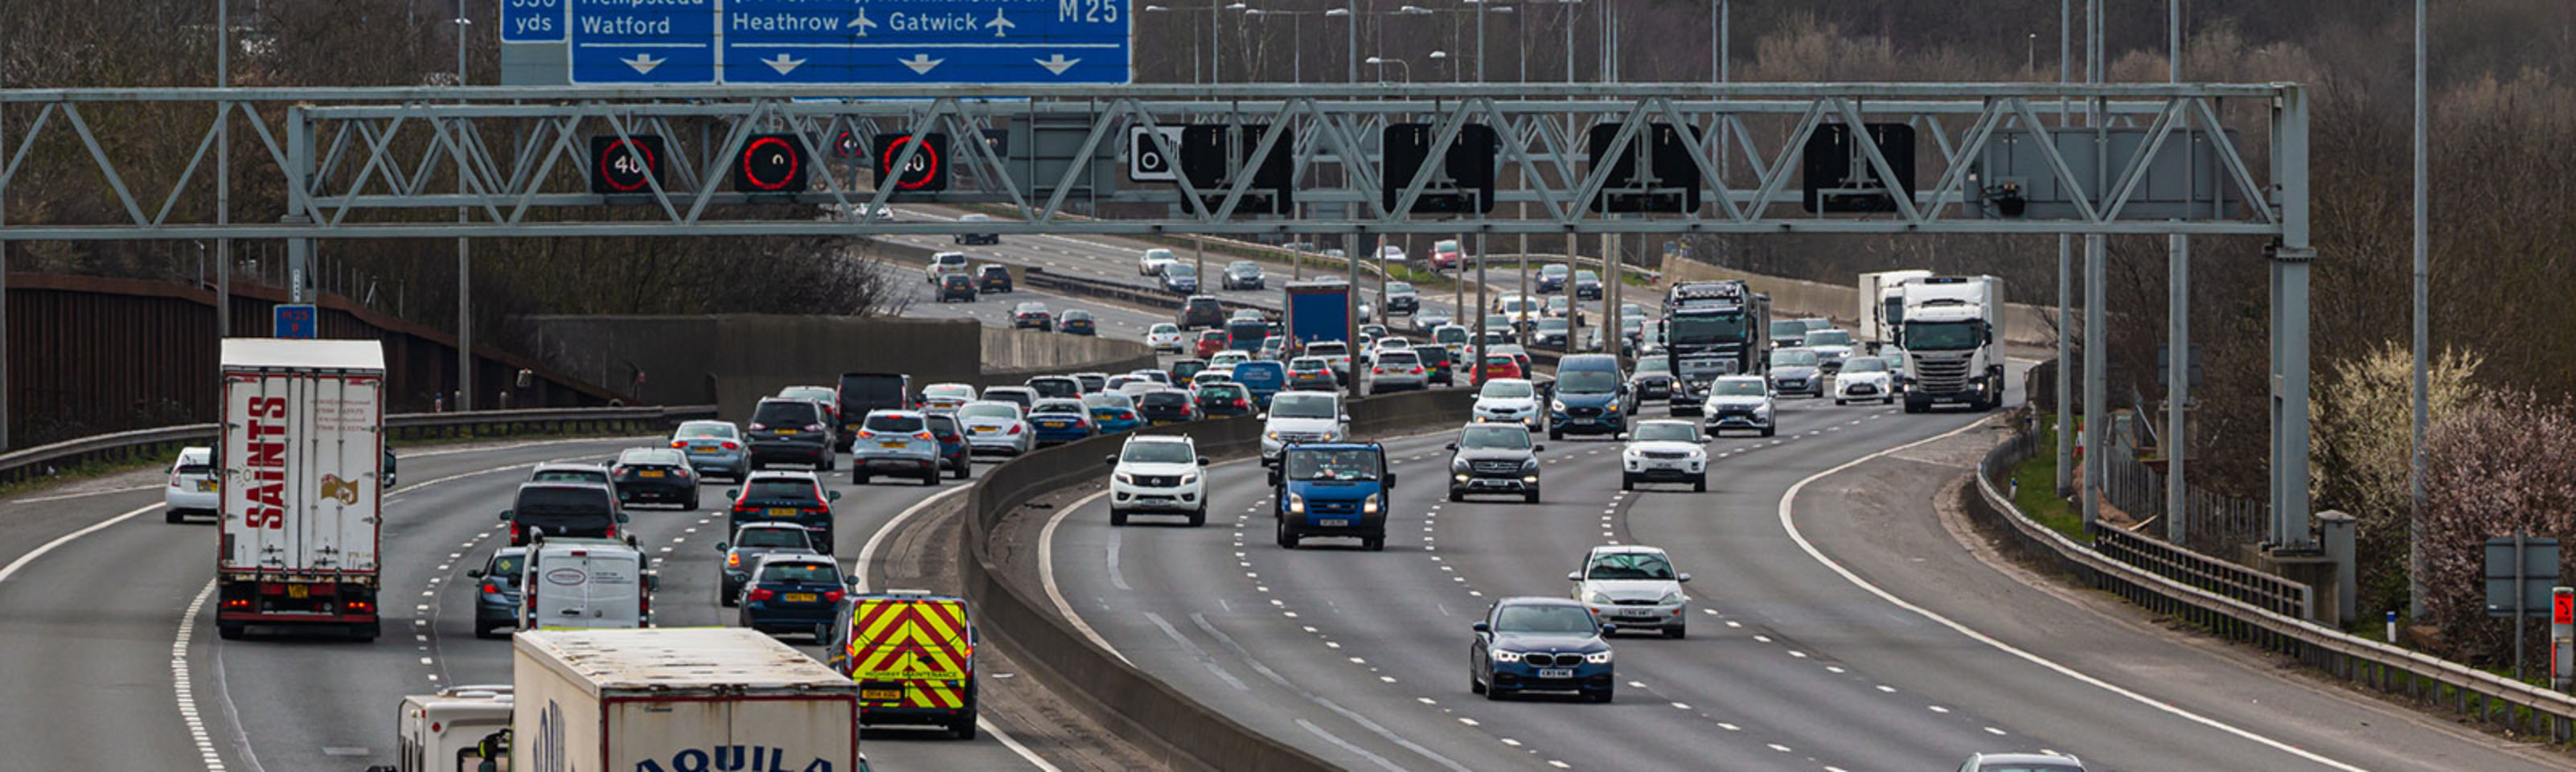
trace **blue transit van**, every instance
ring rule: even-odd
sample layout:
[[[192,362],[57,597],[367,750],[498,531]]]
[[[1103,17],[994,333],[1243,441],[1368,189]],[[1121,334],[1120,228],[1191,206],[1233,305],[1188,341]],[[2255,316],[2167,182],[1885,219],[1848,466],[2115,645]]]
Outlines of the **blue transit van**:
[[[1557,367],[1550,404],[1549,439],[1562,439],[1565,434],[1615,434],[1627,431],[1634,408],[1630,390],[1617,358],[1608,354],[1577,354],[1563,357]]]
[[[1302,539],[1312,537],[1355,537],[1370,551],[1383,550],[1396,473],[1389,471],[1382,446],[1375,443],[1321,443],[1290,445],[1282,451],[1280,462],[1268,472],[1274,492],[1277,542],[1282,548],[1295,549]]]
[[[1286,377],[1285,366],[1276,360],[1254,360],[1236,364],[1233,368],[1232,375],[1234,381],[1245,386],[1251,393],[1253,400],[1266,410],[1272,397],[1284,388]]]

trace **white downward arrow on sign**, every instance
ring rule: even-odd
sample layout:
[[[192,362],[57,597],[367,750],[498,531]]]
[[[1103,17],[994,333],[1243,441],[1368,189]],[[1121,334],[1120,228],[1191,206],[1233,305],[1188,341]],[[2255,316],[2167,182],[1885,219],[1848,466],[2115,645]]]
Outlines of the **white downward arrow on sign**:
[[[656,59],[648,53],[638,53],[632,58],[618,60],[632,68],[640,75],[648,74],[668,59]]]
[[[770,59],[760,61],[776,71],[779,75],[786,75],[800,66],[807,60],[790,58],[787,53],[781,53]]]
[[[1048,59],[1037,59],[1033,61],[1049,70],[1053,74],[1059,75],[1082,60],[1078,58],[1068,59],[1061,53],[1055,53]]]
[[[917,74],[924,74],[943,63],[945,59],[931,59],[925,54],[917,54],[912,58],[907,60],[899,59],[898,62],[908,67]]]

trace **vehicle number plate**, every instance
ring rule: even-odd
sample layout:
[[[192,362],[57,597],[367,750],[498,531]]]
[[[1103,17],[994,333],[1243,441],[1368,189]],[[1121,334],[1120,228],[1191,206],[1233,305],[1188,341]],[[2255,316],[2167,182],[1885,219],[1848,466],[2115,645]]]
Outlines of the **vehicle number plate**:
[[[876,701],[880,700],[889,701],[898,701],[902,699],[904,693],[899,689],[864,689],[861,696],[865,700]]]
[[[1318,521],[1318,525],[1322,527],[1346,527],[1350,525],[1349,519],[1323,519]]]
[[[990,433],[994,431],[994,427],[977,426],[971,428],[972,433],[981,434]]]
[[[787,593],[783,596],[785,601],[790,602],[815,602],[818,598],[817,594],[811,593]]]
[[[798,510],[793,508],[770,508],[767,512],[770,517],[792,518],[799,514]]]
[[[1573,668],[1542,668],[1538,670],[1537,677],[1545,679],[1555,679],[1572,678],[1574,674]]]
[[[214,492],[218,490],[218,486],[216,482],[211,480],[201,480],[196,483],[196,490],[200,492]]]
[[[1047,428],[1062,428],[1066,426],[1066,422],[1060,421],[1041,421],[1040,425]]]
[[[298,584],[292,584],[287,586],[287,594],[289,598],[301,599],[309,597],[310,589],[306,586]]]
[[[907,443],[900,441],[884,441],[879,443],[882,448],[893,449],[900,449],[906,447]]]
[[[796,430],[790,429],[778,429],[773,433],[780,435],[789,435],[794,434]]]
[[[709,454],[717,452],[717,448],[710,446],[694,446],[689,449],[691,453]]]
[[[647,470],[640,473],[642,478],[660,478],[664,476],[664,472],[656,470]]]

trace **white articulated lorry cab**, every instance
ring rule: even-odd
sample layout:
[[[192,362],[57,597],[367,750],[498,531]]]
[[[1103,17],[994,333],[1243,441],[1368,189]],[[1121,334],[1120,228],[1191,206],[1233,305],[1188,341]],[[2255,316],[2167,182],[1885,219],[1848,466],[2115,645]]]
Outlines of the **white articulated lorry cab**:
[[[2001,405],[2006,387],[2004,362],[2000,342],[2005,336],[2003,313],[2005,306],[2002,280],[1992,276],[1934,276],[1902,283],[1903,315],[1899,345],[1905,350],[1905,411],[1922,412],[1939,403],[1964,403],[1974,410],[1989,410]]]
[[[1894,344],[1902,321],[1903,295],[1900,287],[1904,282],[1934,276],[1932,271],[1915,269],[1864,273],[1859,274],[1857,286],[1857,328],[1854,332],[1855,343],[1868,352],[1877,353],[1882,347]]]
[[[222,638],[239,638],[251,625],[332,627],[365,641],[377,637],[380,628],[378,602],[384,360],[379,342],[345,340],[227,339],[221,342],[220,359],[224,410],[217,461],[221,469],[217,626]]]
[[[543,630],[518,633],[514,638],[511,772],[865,772],[859,734],[858,683],[767,635],[741,628],[661,628],[625,630]]]

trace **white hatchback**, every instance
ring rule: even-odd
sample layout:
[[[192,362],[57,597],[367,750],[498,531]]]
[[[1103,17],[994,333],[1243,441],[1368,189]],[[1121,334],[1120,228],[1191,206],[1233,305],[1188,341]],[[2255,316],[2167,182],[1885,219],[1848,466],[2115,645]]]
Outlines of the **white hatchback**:
[[[220,474],[213,464],[211,447],[185,447],[166,470],[165,501],[165,522],[179,523],[187,514],[214,514],[220,506]]]
[[[1146,344],[1157,353],[1180,353],[1185,345],[1184,334],[1177,325],[1169,323],[1161,323],[1151,326],[1146,335]]]
[[[1639,545],[1596,546],[1587,555],[1581,569],[1566,575],[1574,584],[1573,595],[1602,622],[1616,624],[1621,631],[1656,629],[1668,638],[1681,638],[1686,636],[1688,599],[1680,587],[1692,578],[1686,573],[1676,573],[1668,556],[1662,549]]]

